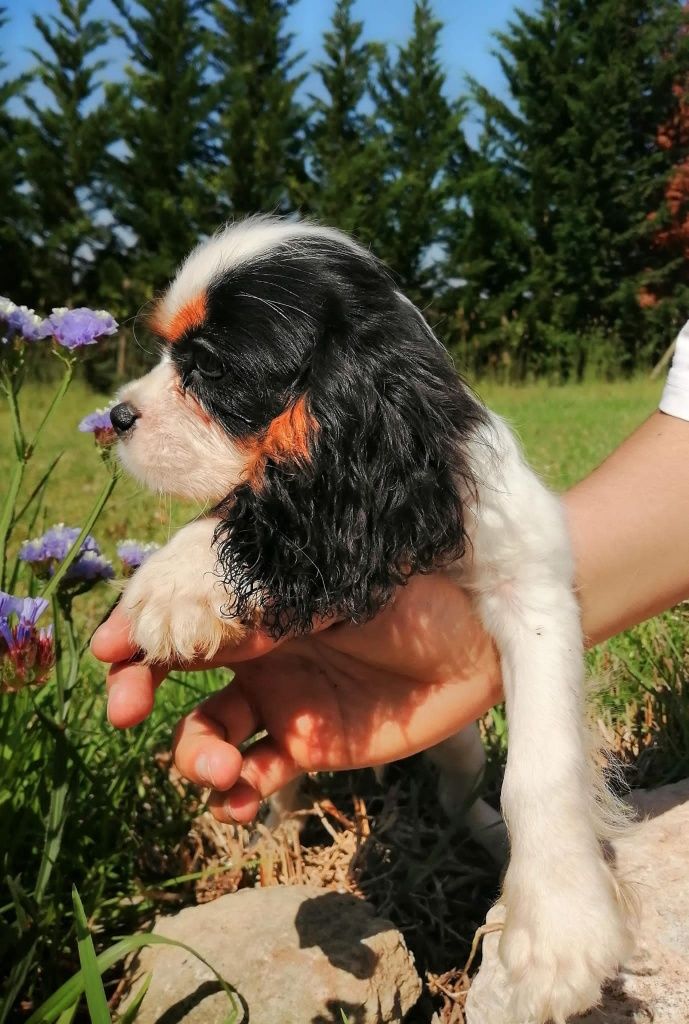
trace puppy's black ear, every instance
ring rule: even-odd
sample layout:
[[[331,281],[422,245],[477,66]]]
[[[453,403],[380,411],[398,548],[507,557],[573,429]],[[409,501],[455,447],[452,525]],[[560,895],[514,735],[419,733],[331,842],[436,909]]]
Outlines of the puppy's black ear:
[[[329,315],[328,334],[314,350],[300,394],[272,424],[255,451],[249,475],[220,508],[222,519],[216,534],[217,551],[231,597],[228,613],[249,620],[258,606],[264,628],[275,637],[309,631],[315,620],[334,616],[358,623],[372,617],[413,574],[429,572],[462,556],[465,544],[462,497],[473,486],[466,444],[484,417],[483,409],[457,375],[448,356],[411,304],[396,295],[395,317],[387,310],[362,316],[358,324],[349,316]]]

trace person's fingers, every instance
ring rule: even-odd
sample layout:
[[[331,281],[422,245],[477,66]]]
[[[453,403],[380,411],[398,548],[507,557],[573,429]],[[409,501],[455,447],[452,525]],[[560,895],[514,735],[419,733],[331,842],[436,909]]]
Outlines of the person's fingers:
[[[92,637],[90,645],[92,653],[98,660],[111,663],[128,661],[137,651],[130,638],[130,624],[126,615],[118,604],[113,610],[108,618],[97,628]]]
[[[242,756],[237,747],[227,741],[225,729],[220,723],[208,715],[199,707],[186,716],[179,724],[175,732],[172,748],[175,765],[183,776],[192,782],[206,785],[218,790],[227,790],[237,782],[242,765]]]
[[[209,697],[196,709],[204,716],[211,719],[222,729],[224,737],[229,743],[237,746],[249,739],[263,727],[259,714],[249,696],[251,692],[240,687],[237,679]]]
[[[210,795],[207,806],[217,821],[228,824],[238,823],[243,824],[249,824],[256,818],[260,807],[261,797],[259,793],[247,783],[240,779],[237,784],[227,792],[214,792]]]
[[[303,774],[303,769],[288,755],[284,752],[272,738],[267,737],[254,744],[245,752],[241,772],[241,776],[235,785],[227,791],[216,791],[211,794],[208,805],[214,816],[219,820],[226,823],[249,823],[256,817],[261,800],[276,792],[297,777]]]
[[[153,708],[155,691],[167,674],[167,670],[161,666],[148,666],[142,663],[125,661],[112,665],[108,673],[106,685],[108,695],[107,714],[109,722],[115,727],[121,729],[130,728],[138,724],[148,716]]]
[[[111,663],[128,661],[138,652],[130,638],[130,626],[128,618],[119,604],[112,612],[106,621],[97,628],[91,639],[91,651],[98,660]],[[235,663],[254,659],[269,653],[290,639],[286,636],[276,640],[259,630],[252,630],[240,644],[222,647],[209,659],[199,659],[176,667],[191,671],[217,667],[230,666]],[[334,620],[329,619],[315,622],[311,633],[318,633],[332,626]]]

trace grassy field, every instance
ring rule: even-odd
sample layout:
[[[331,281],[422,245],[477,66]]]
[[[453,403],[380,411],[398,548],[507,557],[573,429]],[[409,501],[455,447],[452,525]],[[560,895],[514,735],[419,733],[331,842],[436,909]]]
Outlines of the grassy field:
[[[171,775],[168,753],[171,729],[181,713],[226,678],[217,673],[183,678],[163,688],[155,714],[147,723],[126,734],[117,734],[105,722],[101,669],[86,653],[72,696],[68,728],[59,736],[50,724],[53,707],[50,686],[35,700],[29,693],[0,698],[0,870],[14,880],[7,895],[0,897],[0,962],[31,965],[11,1011],[0,1002],[0,1020],[19,1021],[75,967],[69,888],[76,881],[101,946],[116,934],[146,926],[154,913],[260,880],[289,881],[292,847],[246,847],[214,828],[196,791]],[[296,875],[331,884],[333,877],[364,894],[401,927],[429,981],[424,1001],[413,1021],[426,1023],[437,1009],[446,1020],[439,993],[456,983],[465,949],[499,883],[483,855],[440,824],[432,777],[422,759],[394,769],[385,792],[364,772],[314,780],[314,792],[345,812],[324,830],[316,818],[315,833],[301,845]],[[685,690],[689,669],[689,613],[684,605],[591,652],[590,667],[600,683],[595,705],[602,730],[628,766],[630,784],[656,784],[689,774],[689,720]],[[476,390],[517,429],[532,464],[552,487],[563,490],[593,468],[657,406],[660,384],[639,380],[578,386],[507,388],[484,383]],[[104,472],[91,436],[77,433],[79,419],[108,401],[77,381],[42,442],[23,488],[28,494],[50,459],[61,455],[34,532],[55,522],[79,526],[103,484]],[[126,537],[163,542],[197,510],[151,496],[123,477],[93,531],[106,554],[114,558],[116,542]],[[77,631],[85,641],[115,594],[102,586],[74,602]],[[39,898],[35,875],[46,842],[56,842],[49,823],[59,788],[64,789],[55,867]],[[486,737],[494,770],[492,788],[495,796],[504,755],[505,723],[500,708],[486,718]],[[51,392],[36,386],[21,395],[26,427],[37,424]],[[0,407],[0,479],[8,480],[12,459],[8,411]],[[345,821],[370,822],[364,859],[357,829]],[[339,829],[340,860],[332,858],[332,829]],[[21,527],[11,543],[15,552],[23,536]],[[349,870],[355,853],[359,868]]]
[[[516,388],[482,384],[477,389],[481,397],[496,411],[507,418],[518,432],[533,465],[553,488],[565,488],[591,469],[658,404],[660,384],[640,378],[634,381],[553,387],[539,384]],[[76,524],[99,490],[101,481],[92,436],[76,433],[80,418],[109,401],[109,395],[97,395],[78,380],[72,387],[60,416],[42,443],[43,462],[63,452],[46,505],[46,519]],[[105,539],[119,540],[125,535],[161,540],[185,521],[188,510],[144,493],[132,481],[122,480],[99,525]],[[51,394],[47,388],[35,388],[24,394],[25,417],[28,428],[36,424]],[[0,406],[0,473],[6,472],[11,458],[9,413]],[[29,481],[38,477],[38,466],[29,475]]]

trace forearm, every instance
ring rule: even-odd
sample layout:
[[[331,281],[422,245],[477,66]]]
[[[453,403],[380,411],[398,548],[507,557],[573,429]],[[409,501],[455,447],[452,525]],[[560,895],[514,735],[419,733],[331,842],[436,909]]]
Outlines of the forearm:
[[[585,634],[592,645],[646,619],[689,596],[689,421],[657,411],[596,470],[568,492],[565,499],[576,565],[576,573]]]

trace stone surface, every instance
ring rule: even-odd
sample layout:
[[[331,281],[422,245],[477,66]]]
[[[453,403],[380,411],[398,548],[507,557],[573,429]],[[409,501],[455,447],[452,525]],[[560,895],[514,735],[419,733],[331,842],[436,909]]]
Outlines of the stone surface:
[[[689,1024],[689,780],[657,789],[633,793],[633,803],[645,819],[634,833],[617,843],[615,851],[620,872],[635,882],[641,909],[638,950],[606,992],[600,1007],[576,1019],[577,1024]],[[498,955],[499,930],[484,936],[482,964],[469,993],[466,1009],[467,1024],[501,1024],[505,1021],[504,977]],[[502,907],[490,910],[486,923],[496,923],[502,919]]]
[[[342,1009],[352,1024],[375,1024],[401,1021],[421,994],[421,983],[402,937],[390,922],[377,917],[370,905],[351,895],[305,886],[246,889],[159,920],[154,932],[182,941],[202,954],[239,993],[243,1013],[236,1024],[342,1024]],[[164,945],[144,949],[131,969],[131,991],[121,1011],[139,988],[142,977],[151,971],[152,979],[136,1024],[220,1024],[228,1018],[228,1001],[211,972],[191,954]]]

